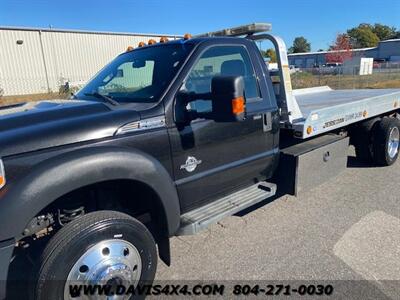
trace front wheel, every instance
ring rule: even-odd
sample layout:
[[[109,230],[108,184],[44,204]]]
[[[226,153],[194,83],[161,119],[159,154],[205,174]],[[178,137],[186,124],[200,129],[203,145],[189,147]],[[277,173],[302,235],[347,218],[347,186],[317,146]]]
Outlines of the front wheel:
[[[102,296],[98,295],[86,296],[72,286],[77,285],[105,285],[111,288],[110,292],[114,293],[118,287],[123,285],[127,288],[150,283],[154,280],[157,262],[156,246],[153,237],[144,225],[128,215],[112,211],[100,211],[87,214],[71,222],[61,229],[50,241],[44,250],[42,255],[38,272],[38,281],[34,293],[37,300],[52,299],[56,300],[66,299],[113,299],[113,297]],[[117,299],[130,299],[131,295],[119,295]]]

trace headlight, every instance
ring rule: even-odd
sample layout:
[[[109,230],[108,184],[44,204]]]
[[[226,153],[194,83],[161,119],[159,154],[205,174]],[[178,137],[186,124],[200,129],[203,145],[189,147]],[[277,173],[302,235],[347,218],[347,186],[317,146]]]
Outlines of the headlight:
[[[2,161],[0,158],[0,189],[6,184],[6,180],[4,166]]]

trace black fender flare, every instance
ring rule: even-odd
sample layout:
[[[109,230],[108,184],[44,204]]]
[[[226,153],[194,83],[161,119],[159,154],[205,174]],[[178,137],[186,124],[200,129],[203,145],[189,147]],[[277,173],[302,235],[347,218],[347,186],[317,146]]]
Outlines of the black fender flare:
[[[169,174],[159,161],[145,153],[137,150],[115,147],[104,147],[100,146],[78,150],[74,150],[58,156],[53,157],[40,163],[34,167],[23,178],[7,187],[6,194],[0,202],[0,216],[1,222],[0,241],[10,238],[16,238],[21,235],[29,222],[35,216],[44,208],[58,198],[76,189],[98,182],[110,180],[125,179],[138,181],[147,185],[154,190],[160,199],[167,225],[167,233],[170,237],[178,230],[180,221],[180,206],[177,191],[174,183]]]

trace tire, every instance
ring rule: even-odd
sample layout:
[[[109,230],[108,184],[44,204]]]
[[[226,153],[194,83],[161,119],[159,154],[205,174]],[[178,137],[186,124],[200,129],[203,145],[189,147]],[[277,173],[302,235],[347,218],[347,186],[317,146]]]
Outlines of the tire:
[[[354,146],[357,159],[364,162],[373,162],[372,135],[372,130],[375,124],[380,121],[380,118],[374,118],[364,122],[359,126],[352,132],[351,141]]]
[[[357,159],[363,162],[371,162],[373,158],[372,157],[372,153],[370,148],[370,144],[368,142],[360,141],[354,144],[355,150],[355,152]]]
[[[384,117],[373,129],[372,143],[373,151],[373,158],[376,165],[383,166],[388,166],[393,164],[397,160],[399,152],[400,121],[396,118]]]
[[[47,245],[42,253],[38,269],[38,279],[34,293],[34,298],[38,300],[53,299],[69,299],[69,284],[73,284],[70,280],[77,280],[77,274],[86,276],[87,280],[94,279],[90,284],[102,284],[107,283],[124,284],[149,284],[153,282],[157,265],[157,255],[155,242],[151,234],[143,224],[128,215],[112,211],[98,211],[80,217],[72,221],[57,232]],[[79,281],[78,284],[89,284],[89,281]],[[64,298],[64,294],[67,290],[68,297]],[[135,283],[131,282],[132,277],[136,279]]]

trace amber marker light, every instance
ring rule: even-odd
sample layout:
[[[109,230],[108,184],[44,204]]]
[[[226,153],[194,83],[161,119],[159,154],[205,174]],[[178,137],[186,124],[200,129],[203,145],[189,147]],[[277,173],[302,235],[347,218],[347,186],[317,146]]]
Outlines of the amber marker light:
[[[148,45],[152,45],[157,43],[154,39],[150,39],[148,42]]]
[[[160,43],[165,43],[169,41],[167,37],[161,37],[160,39]]]
[[[4,166],[2,161],[0,158],[0,189],[5,186],[6,182],[5,173]]]
[[[138,47],[142,47],[146,46],[146,43],[142,41],[138,44]]]
[[[238,97],[232,100],[232,113],[236,115],[237,115],[241,114],[245,112],[245,102],[243,97]]]
[[[183,38],[185,39],[183,40],[188,40],[193,37],[192,36],[192,35],[188,33],[186,33]]]

